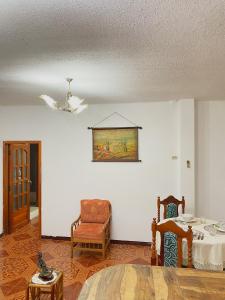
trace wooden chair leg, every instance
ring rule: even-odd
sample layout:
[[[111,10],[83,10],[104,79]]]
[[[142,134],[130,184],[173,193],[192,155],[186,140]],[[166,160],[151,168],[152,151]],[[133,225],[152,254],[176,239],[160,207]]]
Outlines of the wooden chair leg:
[[[74,245],[72,241],[71,243],[71,258],[73,258],[73,250],[74,252],[73,245]]]
[[[153,258],[152,256],[151,260],[151,264],[152,266],[156,266],[156,258]]]
[[[105,259],[106,249],[105,244],[102,245],[102,251],[103,249],[102,254],[102,258]]]

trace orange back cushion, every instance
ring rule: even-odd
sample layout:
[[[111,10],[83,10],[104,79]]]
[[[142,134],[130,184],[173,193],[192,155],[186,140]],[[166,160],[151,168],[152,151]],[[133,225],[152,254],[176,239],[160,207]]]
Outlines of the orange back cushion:
[[[102,223],[102,224],[106,222],[109,216],[110,212],[110,203],[108,200],[104,200],[95,199],[91,200],[81,200],[81,222],[88,223]]]

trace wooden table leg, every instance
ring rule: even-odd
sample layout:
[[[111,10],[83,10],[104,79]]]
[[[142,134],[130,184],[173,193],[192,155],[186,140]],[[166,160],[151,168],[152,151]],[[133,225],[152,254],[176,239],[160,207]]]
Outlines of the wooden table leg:
[[[37,299],[39,299],[40,300],[41,290],[40,288],[37,288]]]
[[[54,285],[51,289],[51,300],[54,300],[55,297],[54,296],[55,292],[54,294]]]
[[[36,297],[36,288],[32,287],[30,289],[31,296],[31,300],[34,300]]]
[[[28,285],[26,292],[26,300],[29,300],[29,287]]]

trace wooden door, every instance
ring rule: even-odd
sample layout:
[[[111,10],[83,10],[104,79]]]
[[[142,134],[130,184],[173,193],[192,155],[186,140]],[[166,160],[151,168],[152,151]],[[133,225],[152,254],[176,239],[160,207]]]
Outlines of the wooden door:
[[[8,197],[9,201],[9,228],[10,232],[15,231],[15,229],[27,224],[30,219],[30,169],[30,144],[22,144],[16,143],[9,145],[9,159],[8,163],[9,169],[8,175],[9,177],[8,181],[9,185],[9,193]]]

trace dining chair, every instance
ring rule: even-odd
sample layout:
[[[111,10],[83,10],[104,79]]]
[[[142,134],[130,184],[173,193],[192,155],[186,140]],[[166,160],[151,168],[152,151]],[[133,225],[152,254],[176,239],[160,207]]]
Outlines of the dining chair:
[[[176,267],[182,267],[183,257],[182,242],[183,238],[187,240],[187,246],[188,256],[187,267],[192,268],[192,246],[193,236],[192,227],[188,225],[188,230],[186,231],[184,230],[173,221],[171,220],[159,224],[156,222],[156,218],[154,218],[152,224],[152,234],[151,257],[151,264],[156,266],[157,262],[159,266]],[[156,242],[156,236],[157,230],[160,234],[160,253],[161,254],[157,255]]]
[[[182,207],[182,213],[184,213],[185,209],[185,201],[184,196],[182,196],[182,200],[179,200],[174,197],[174,196],[171,195],[166,198],[162,200],[161,201],[159,196],[157,199],[157,221],[160,222],[160,208],[162,204],[164,208],[163,214],[163,218],[165,219],[169,218],[178,217],[179,213],[179,205],[183,206]]]
[[[110,242],[110,234],[111,212],[111,203],[107,200],[93,199],[91,200],[81,200],[81,210],[80,215],[76,221],[71,224],[71,258],[73,258],[73,251],[93,251],[102,253],[103,258],[105,258],[105,254]]]

